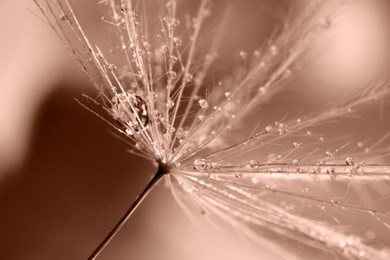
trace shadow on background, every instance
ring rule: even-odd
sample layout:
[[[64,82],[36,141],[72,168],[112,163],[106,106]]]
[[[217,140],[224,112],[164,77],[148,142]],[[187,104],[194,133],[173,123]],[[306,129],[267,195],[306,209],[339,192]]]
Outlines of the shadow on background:
[[[125,211],[147,180],[153,172],[151,163],[144,161],[125,152],[126,145],[108,131],[110,127],[78,104],[73,98],[81,95],[59,87],[41,107],[32,137],[27,159],[19,171],[8,175],[0,184],[0,258],[9,260],[32,259],[85,259],[108,232]],[[141,219],[134,218],[134,228]]]

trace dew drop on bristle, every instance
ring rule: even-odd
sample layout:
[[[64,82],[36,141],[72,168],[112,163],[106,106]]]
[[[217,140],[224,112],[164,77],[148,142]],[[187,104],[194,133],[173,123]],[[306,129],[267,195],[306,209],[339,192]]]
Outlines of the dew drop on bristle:
[[[351,157],[347,157],[346,160],[346,164],[349,166],[353,166],[355,163],[354,159]]]
[[[258,168],[259,164],[260,163],[256,160],[250,160],[249,164],[250,168]]]
[[[194,169],[199,170],[207,170],[208,164],[208,163],[207,159],[203,158],[201,159],[196,159],[193,164]]]
[[[297,148],[301,145],[299,143],[295,142],[293,142],[293,148]]]
[[[142,150],[144,147],[142,143],[138,142],[135,144],[135,146],[138,150]]]
[[[168,100],[166,105],[168,109],[169,109],[173,108],[175,104],[172,100]]]
[[[271,126],[266,126],[265,130],[266,130],[267,133],[271,132],[273,129],[273,127]]]
[[[209,107],[209,106],[208,102],[204,99],[200,99],[198,102],[198,103],[200,107],[200,108],[204,109],[208,109]]]
[[[317,166],[315,166],[312,168],[312,172],[316,174],[322,173],[321,172],[321,167]]]
[[[221,169],[222,167],[222,163],[220,162],[212,162],[211,165],[212,169]]]
[[[327,156],[325,157],[332,158],[333,158],[334,154],[328,151],[326,151],[325,155]]]
[[[204,121],[205,117],[204,115],[199,115],[198,118],[199,121],[202,122]]]
[[[257,176],[253,176],[251,179],[251,180],[253,184],[257,184],[259,181],[258,177]]]

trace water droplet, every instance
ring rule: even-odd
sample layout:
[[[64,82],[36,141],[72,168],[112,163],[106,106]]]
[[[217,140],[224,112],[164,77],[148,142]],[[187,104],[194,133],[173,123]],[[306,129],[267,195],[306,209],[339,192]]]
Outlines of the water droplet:
[[[117,69],[116,65],[113,64],[109,64],[108,67],[108,69],[112,72],[116,70]]]
[[[253,184],[257,184],[259,181],[257,176],[253,176],[251,179],[251,180]]]
[[[315,166],[312,168],[312,172],[316,174],[322,173],[321,172],[321,167],[317,166]]]
[[[276,54],[277,56],[278,51],[278,47],[277,49],[276,45],[271,45],[270,48],[271,55],[275,56]]]
[[[241,178],[243,174],[241,173],[235,173],[235,178]]]
[[[301,145],[299,143],[295,142],[293,142],[293,147],[294,149],[299,147]]]
[[[330,201],[330,202],[332,206],[336,206],[338,203],[338,201],[333,199],[331,200]]]
[[[176,37],[173,38],[173,43],[177,46],[181,46],[182,44],[182,40],[180,38]]]
[[[209,107],[208,102],[204,99],[200,99],[198,102],[200,107],[203,109],[208,109]]]
[[[201,158],[203,159],[196,159],[193,164],[194,168],[194,169],[199,170],[207,170],[208,163],[206,158]]]
[[[175,104],[172,100],[168,100],[166,104],[166,107],[169,109],[173,108]]]
[[[232,93],[228,91],[224,93],[224,94],[226,98],[230,98],[230,97]]]
[[[298,165],[299,163],[300,162],[296,159],[294,160],[293,160],[292,164],[294,165]]]
[[[212,162],[211,165],[212,168],[215,169],[221,169],[222,167],[222,163],[220,162]]]
[[[312,134],[312,132],[311,131],[307,131],[306,134],[307,136],[311,136]]]
[[[135,146],[138,150],[142,150],[144,147],[142,143],[138,142],[135,144]]]
[[[239,55],[242,60],[246,60],[247,58],[247,53],[245,51],[241,51],[240,50]]]
[[[204,115],[199,115],[198,118],[199,121],[202,122],[204,121],[205,117]]]
[[[181,128],[179,128],[176,132],[176,136],[178,139],[182,139],[185,138],[184,130]]]
[[[229,126],[228,125],[226,129],[229,131],[230,131],[234,128],[230,125]]]
[[[175,71],[168,71],[168,80],[172,80],[176,78],[177,74]]]
[[[127,12],[128,11],[128,7],[127,4],[122,4],[120,7],[121,12]]]
[[[273,127],[269,125],[269,127],[268,125],[265,129],[267,133],[271,132],[273,129]]]
[[[355,163],[354,159],[351,157],[347,157],[346,160],[346,164],[349,166],[353,166]]]
[[[251,168],[258,168],[259,164],[260,163],[256,160],[250,160],[249,165]]]
[[[184,78],[187,83],[192,82],[194,79],[193,75],[189,73],[187,73]]]
[[[326,153],[326,157],[331,158],[333,158],[334,154],[329,151],[326,151],[325,155]]]
[[[60,21],[66,21],[68,18],[66,14],[61,14],[59,18],[60,18]]]
[[[333,167],[329,167],[328,169],[327,167],[327,174],[329,174],[331,179],[333,180],[336,179],[336,173],[334,168]]]

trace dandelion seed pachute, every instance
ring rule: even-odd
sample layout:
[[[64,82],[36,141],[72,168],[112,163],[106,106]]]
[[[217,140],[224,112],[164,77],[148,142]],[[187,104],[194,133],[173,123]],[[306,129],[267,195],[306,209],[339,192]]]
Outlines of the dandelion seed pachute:
[[[316,35],[329,28],[331,21],[349,2],[329,1],[317,1],[293,18],[286,19],[283,25],[267,43],[253,53],[240,52],[239,56],[246,63],[230,75],[216,80],[212,74],[223,34],[227,27],[220,26],[206,51],[199,48],[200,42],[205,41],[203,28],[212,13],[213,1],[205,0],[197,2],[193,17],[178,12],[181,1],[167,1],[158,20],[144,12],[145,4],[140,2],[107,0],[99,2],[107,11],[102,23],[110,29],[107,33],[114,45],[109,52],[89,39],[68,0],[37,0],[40,9],[76,60],[87,74],[98,91],[98,97],[91,100],[103,107],[110,117],[107,121],[133,145],[133,153],[157,161],[163,169],[158,177],[168,174],[173,192],[184,207],[189,199],[206,215],[216,215],[252,237],[259,239],[257,229],[266,230],[327,252],[352,259],[388,259],[390,254],[384,247],[373,246],[356,236],[364,236],[362,230],[345,231],[351,223],[351,216],[367,219],[364,224],[379,234],[382,227],[388,231],[389,167],[385,164],[378,164],[373,158],[378,154],[386,155],[387,151],[373,146],[369,154],[348,148],[347,141],[336,139],[324,143],[322,133],[313,133],[312,127],[338,118],[350,116],[352,109],[388,94],[389,89],[383,80],[367,86],[366,90],[351,97],[339,99],[314,112],[300,116],[298,120],[294,116],[280,117],[264,123],[258,116],[267,103],[289,87],[295,73],[295,65]],[[226,24],[232,18],[231,6],[221,17],[221,23]],[[157,31],[156,24],[160,31],[156,40],[151,34]],[[328,151],[333,142],[339,144]]]

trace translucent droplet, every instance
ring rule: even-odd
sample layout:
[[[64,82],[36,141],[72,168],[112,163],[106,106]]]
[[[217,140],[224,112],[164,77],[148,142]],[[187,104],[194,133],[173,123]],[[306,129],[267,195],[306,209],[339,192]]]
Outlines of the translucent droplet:
[[[229,126],[228,125],[226,129],[229,131],[230,131],[234,128],[230,125]]]
[[[272,131],[273,129],[273,127],[269,125],[269,127],[268,125],[265,129],[267,133],[268,131],[268,133]]]
[[[128,11],[128,7],[127,4],[122,4],[120,7],[121,12],[127,12]]]
[[[208,102],[204,99],[200,99],[198,102],[200,107],[203,109],[208,109],[209,107]]]
[[[177,46],[181,46],[182,44],[182,40],[180,38],[176,37],[173,38],[173,43]]]
[[[338,201],[333,199],[331,200],[330,201],[330,202],[332,206],[336,206],[338,203]]]
[[[328,151],[326,151],[325,155],[326,153],[326,157],[331,158],[333,158],[334,154]]]
[[[212,168],[215,169],[221,169],[222,167],[222,163],[220,162],[212,162],[211,165]]]
[[[346,160],[346,164],[349,166],[353,166],[355,163],[354,159],[351,157],[347,157]]]
[[[193,81],[194,79],[193,75],[189,73],[188,72],[185,76],[185,81],[188,83]]]
[[[311,136],[312,134],[312,132],[311,131],[307,131],[306,134],[307,136]]]
[[[144,147],[142,143],[138,142],[135,144],[135,146],[138,150],[142,150]]]
[[[203,158],[201,159],[196,159],[193,164],[194,168],[194,169],[199,170],[207,170],[207,166],[208,162],[207,159]]]
[[[336,179],[336,173],[334,168],[333,167],[329,167],[328,169],[327,167],[327,174],[329,174],[331,179],[333,180]]]
[[[295,142],[293,142],[293,148],[297,148],[301,145],[299,143]]]
[[[294,160],[293,160],[292,164],[294,165],[298,165],[299,163],[300,162],[296,159]]]
[[[116,65],[113,64],[109,64],[108,67],[108,69],[112,72],[116,70],[117,69]]]
[[[184,132],[182,128],[179,128],[176,132],[176,137],[179,139],[183,139],[185,136]]]
[[[65,14],[61,14],[59,18],[60,18],[60,21],[66,21],[67,19],[67,15]]]
[[[253,184],[257,184],[259,181],[257,176],[253,176],[251,179],[251,180]]]
[[[249,165],[251,168],[258,168],[259,164],[260,163],[256,160],[250,160]]]
[[[245,51],[241,51],[240,50],[239,55],[242,60],[246,60],[247,58],[247,53]]]
[[[228,91],[224,93],[225,97],[228,98],[231,96],[231,92]]]
[[[312,172],[316,174],[322,173],[321,172],[321,167],[317,166],[315,166],[312,168]]]
[[[175,104],[174,101],[170,100],[169,99],[166,105],[168,109],[169,109],[173,108]]]
[[[168,71],[168,79],[171,80],[175,79],[177,75],[178,74],[174,71]]]
[[[204,115],[199,115],[198,118],[199,121],[202,122],[204,121],[205,117]]]
[[[274,45],[272,45],[271,44],[270,49],[271,54],[275,56],[278,52],[278,48]]]

